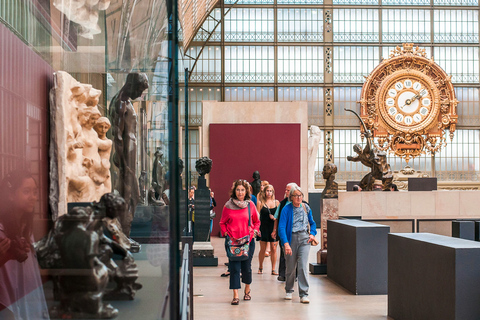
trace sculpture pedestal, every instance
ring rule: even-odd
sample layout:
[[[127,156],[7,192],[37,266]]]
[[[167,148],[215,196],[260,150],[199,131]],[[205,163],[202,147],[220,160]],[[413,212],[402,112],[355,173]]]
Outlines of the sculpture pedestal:
[[[313,189],[315,190],[309,190],[308,197],[308,202],[312,211],[312,215],[314,220],[317,224],[317,226],[319,226],[318,222],[322,220],[321,219],[322,195],[321,190],[317,190]]]
[[[199,177],[198,180],[199,188],[195,192],[195,198],[194,202],[195,206],[194,231],[194,242],[204,242],[209,240],[210,230],[210,190],[205,186],[205,177]]]
[[[218,257],[214,257],[214,251],[213,247],[210,242],[197,242],[199,241],[193,243],[193,266],[218,266]]]
[[[321,219],[320,230],[321,244],[320,248],[317,253],[317,263],[310,264],[309,269],[312,274],[327,274],[327,262],[326,258],[327,242],[327,220],[336,220],[339,218],[338,211],[338,199],[334,198],[332,199],[322,199],[322,206]]]
[[[390,228],[379,224],[357,220],[348,220],[328,221],[329,233],[328,266],[328,277],[354,294],[361,295],[387,294],[387,259],[388,255],[387,244],[387,238]]]

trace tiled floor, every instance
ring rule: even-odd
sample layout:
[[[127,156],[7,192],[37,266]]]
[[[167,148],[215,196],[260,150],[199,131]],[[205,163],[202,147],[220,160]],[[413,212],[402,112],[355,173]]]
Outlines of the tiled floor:
[[[264,262],[264,274],[257,274],[258,268],[258,245],[252,264],[253,277],[252,290],[252,301],[246,301],[240,300],[240,305],[236,306],[229,305],[232,299],[232,291],[228,289],[229,279],[220,276],[226,269],[223,264],[227,261],[223,245],[223,239],[217,238],[212,238],[212,243],[215,249],[215,254],[219,259],[219,267],[194,267],[194,316],[195,320],[212,319],[259,319],[263,320],[274,319],[304,320],[309,319],[321,320],[326,319],[330,320],[359,319],[367,320],[390,319],[387,315],[387,295],[365,296],[355,296],[333,282],[324,275],[309,275],[310,288],[309,292],[310,304],[306,305],[300,303],[296,286],[292,301],[285,301],[284,282],[277,281],[276,276],[270,275],[271,267],[269,259]],[[309,262],[316,262],[316,252],[319,247],[311,247]],[[243,289],[240,296],[243,297]]]

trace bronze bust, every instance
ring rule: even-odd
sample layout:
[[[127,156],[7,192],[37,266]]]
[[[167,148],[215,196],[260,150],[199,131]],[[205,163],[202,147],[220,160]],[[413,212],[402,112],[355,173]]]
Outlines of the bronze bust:
[[[338,184],[335,180],[334,182],[335,177],[335,173],[337,173],[337,167],[335,164],[331,163],[327,163],[326,165],[325,163],[322,173],[323,177],[326,181],[326,185],[322,193],[322,197],[325,199],[326,198],[338,198]]]

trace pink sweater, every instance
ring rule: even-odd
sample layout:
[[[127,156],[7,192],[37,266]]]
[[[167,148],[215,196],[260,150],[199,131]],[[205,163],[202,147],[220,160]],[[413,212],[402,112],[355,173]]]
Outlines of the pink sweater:
[[[248,225],[249,218],[248,215],[248,208],[236,210],[229,209],[224,206],[220,223],[221,230],[222,236],[228,233],[229,237],[237,239],[245,236],[249,234],[252,240],[254,236],[254,230],[259,231],[260,222],[258,213],[255,206],[253,202],[250,202],[251,222],[250,228]]]

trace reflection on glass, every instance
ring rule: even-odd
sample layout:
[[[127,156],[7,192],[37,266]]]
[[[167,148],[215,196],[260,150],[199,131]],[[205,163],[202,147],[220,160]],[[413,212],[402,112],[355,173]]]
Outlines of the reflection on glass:
[[[38,200],[37,183],[28,172],[21,170],[9,172],[0,185],[0,193],[5,196],[0,203],[0,319],[41,319],[48,318],[48,312],[38,265],[33,246],[33,215],[35,206]]]

